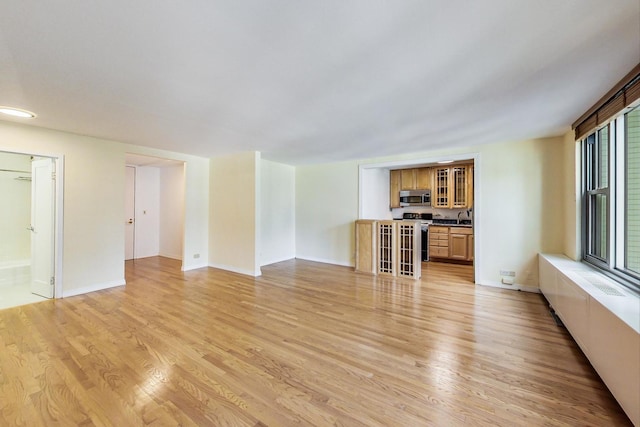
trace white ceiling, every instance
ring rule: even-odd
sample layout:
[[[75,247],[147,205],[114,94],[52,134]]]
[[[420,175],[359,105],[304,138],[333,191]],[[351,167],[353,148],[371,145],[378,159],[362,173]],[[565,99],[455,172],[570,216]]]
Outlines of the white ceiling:
[[[380,156],[435,149],[558,135],[640,61],[640,0],[627,0],[202,0],[168,1],[164,0],[54,1],[3,1],[0,16],[0,103],[35,111],[39,116],[28,124],[209,157],[247,150],[260,150],[265,158],[292,164],[301,164]]]

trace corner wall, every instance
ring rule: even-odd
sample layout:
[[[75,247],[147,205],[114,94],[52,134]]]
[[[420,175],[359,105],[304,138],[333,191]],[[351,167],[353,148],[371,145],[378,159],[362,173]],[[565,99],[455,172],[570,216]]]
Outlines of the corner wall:
[[[563,139],[564,155],[564,169],[565,173],[564,182],[564,209],[565,221],[563,253],[570,258],[574,260],[581,260],[581,233],[580,229],[581,219],[581,171],[580,166],[581,162],[580,143],[575,141],[574,131],[570,131],[565,134]]]
[[[266,265],[294,258],[296,254],[295,229],[295,167],[266,160],[261,160],[260,210],[261,228],[260,226],[261,239],[260,265]]]
[[[358,217],[358,163],[354,161],[318,165],[296,167],[296,258],[349,266],[353,266],[355,259],[355,234],[354,222]]]
[[[246,152],[227,156],[212,158],[210,162],[209,249],[209,266],[254,276],[261,275],[258,251],[260,244],[259,228],[260,220],[260,213],[258,208],[260,165],[260,154],[256,152]]]

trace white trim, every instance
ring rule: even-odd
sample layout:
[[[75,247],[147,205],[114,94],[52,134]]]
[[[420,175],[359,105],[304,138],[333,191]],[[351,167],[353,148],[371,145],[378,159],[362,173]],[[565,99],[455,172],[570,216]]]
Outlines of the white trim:
[[[291,260],[296,258],[295,254],[291,254],[293,255],[286,256],[271,260],[266,261],[265,263],[260,266],[263,266],[269,265],[277,263]]]
[[[64,292],[62,296],[64,298],[85,294],[92,292],[108,289],[116,287],[123,286],[126,284],[125,279],[121,279],[119,280],[101,283],[96,284],[80,288],[71,289]]]
[[[202,268],[206,268],[210,266],[205,262],[205,263],[194,264],[185,266],[183,262],[183,264],[181,268],[181,271],[189,271]]]
[[[158,255],[158,256],[172,259],[180,261],[182,261],[181,255],[179,254],[169,254],[160,252]]]
[[[444,160],[462,161],[467,160],[473,160],[474,165],[473,182],[474,189],[473,208],[473,219],[474,225],[473,229],[474,241],[474,277],[478,280],[477,278],[482,277],[482,253],[478,250],[482,245],[482,240],[483,233],[481,227],[476,227],[475,224],[481,224],[482,200],[480,196],[481,192],[481,180],[479,172],[481,168],[481,155],[478,151],[473,153],[442,154],[432,157],[417,158],[375,163],[364,163],[359,165],[358,198],[358,219],[362,219],[363,195],[362,189],[363,169],[379,168],[383,168],[387,169],[425,165],[431,165]],[[332,261],[321,260],[317,260],[320,262],[336,263]],[[307,259],[299,256],[296,258]],[[349,265],[340,263],[339,265]]]
[[[476,282],[476,285],[491,287],[506,289],[508,290],[521,291],[533,293],[541,293],[540,289],[536,287],[523,285],[515,283],[512,285],[506,285],[496,281],[488,280],[484,280],[481,282]]]
[[[296,255],[295,259],[299,259],[309,261],[336,265],[348,267],[355,267],[354,264],[349,263],[345,263],[340,261],[328,259],[313,257],[306,256],[302,255]]]
[[[54,157],[56,180],[56,197],[54,241],[54,298],[58,298],[63,297],[64,293],[63,286],[63,264],[64,216],[64,211],[63,207],[64,199],[64,154],[59,154]]]
[[[228,271],[245,275],[255,277],[261,276],[261,272],[259,268],[256,272],[231,266],[224,265],[220,264],[209,264],[208,266],[212,268],[215,268]]]

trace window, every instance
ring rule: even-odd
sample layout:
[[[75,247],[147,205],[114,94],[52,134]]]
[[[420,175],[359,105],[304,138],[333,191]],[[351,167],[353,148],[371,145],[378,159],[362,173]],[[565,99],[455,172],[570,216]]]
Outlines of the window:
[[[625,252],[626,256],[625,263],[625,268],[631,272],[640,275],[640,106],[626,114],[625,125],[626,154],[625,175],[625,197],[626,203],[625,210],[626,214],[625,221],[626,225],[625,236]]]
[[[609,179],[609,125],[588,136],[585,145],[586,173],[586,219],[589,229],[586,235],[586,256],[592,258],[592,262],[597,263],[606,262],[608,258],[607,229],[608,231],[609,189],[608,185]]]
[[[640,292],[640,105],[616,117],[583,139],[583,184],[584,192],[583,256],[584,260],[614,275],[630,288]]]

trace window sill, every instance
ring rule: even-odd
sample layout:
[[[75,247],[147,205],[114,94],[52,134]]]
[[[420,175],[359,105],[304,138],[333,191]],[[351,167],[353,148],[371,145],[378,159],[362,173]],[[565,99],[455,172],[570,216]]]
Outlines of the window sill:
[[[627,325],[640,334],[640,296],[588,264],[583,262],[572,260],[564,255],[554,254],[539,254],[561,273]]]

